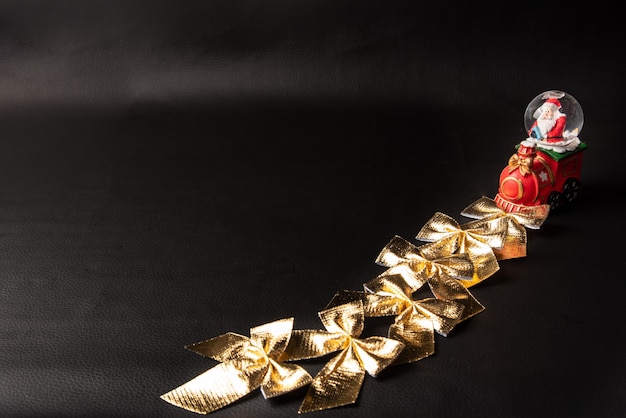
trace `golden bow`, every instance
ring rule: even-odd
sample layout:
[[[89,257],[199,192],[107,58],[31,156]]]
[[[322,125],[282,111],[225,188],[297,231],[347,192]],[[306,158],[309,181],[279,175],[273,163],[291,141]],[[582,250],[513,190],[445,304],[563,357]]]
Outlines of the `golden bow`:
[[[466,253],[474,265],[474,272],[472,280],[462,282],[466,287],[470,287],[486,279],[499,270],[499,264],[492,248],[503,248],[507,232],[507,222],[505,218],[498,218],[475,225],[462,226],[454,219],[440,212],[436,212],[434,216],[427,222],[417,234],[416,238],[430,243],[418,247],[420,255],[426,259],[433,260],[455,254]]]
[[[367,295],[368,311],[376,316],[382,316],[395,315],[394,323],[389,327],[388,336],[404,343],[405,347],[394,363],[403,364],[417,361],[433,354],[435,350],[434,330],[445,335],[459,322],[464,306],[460,303],[450,300],[442,300],[434,298],[427,298],[419,300],[412,300],[412,293],[417,290],[410,286],[401,274],[384,273],[364,285],[366,291],[372,293]]]
[[[376,259],[376,263],[389,268],[388,273],[401,275],[411,288],[418,289],[427,283],[432,293],[438,300],[453,301],[461,304],[464,308],[457,322],[461,322],[483,311],[484,307],[474,297],[463,283],[472,279],[474,272],[474,266],[467,253],[458,253],[432,260],[421,257],[419,248],[399,236],[395,236],[383,249]],[[445,337],[454,327],[446,326],[442,323],[438,330],[437,325],[439,321],[435,320],[436,331]]]
[[[539,229],[548,216],[550,208],[550,205],[540,205],[523,207],[521,211],[511,213],[505,211],[498,207],[493,199],[483,196],[471,204],[462,211],[460,215],[479,220],[464,225],[475,226],[483,222],[489,222],[497,218],[505,218],[507,222],[507,236],[501,249],[493,249],[497,259],[501,260],[526,256],[526,251],[527,237],[526,228],[535,229]]]
[[[394,323],[388,328],[388,337],[400,341],[406,345],[403,350],[392,364],[402,364],[418,361],[435,353],[435,342],[434,333],[435,323],[456,322],[463,308],[460,304],[450,301],[439,301],[431,300],[413,301],[410,295],[414,290],[400,274],[384,274],[375,279],[380,281],[380,288],[372,281],[364,285],[365,291],[347,290],[337,291],[326,308],[349,302],[363,301],[365,316],[372,317],[395,316]]]
[[[393,339],[377,336],[373,336],[363,339],[358,339],[363,330],[365,317],[363,303],[360,299],[320,311],[319,316],[326,330],[294,330],[288,346],[282,357],[285,361],[307,359],[323,356],[341,350],[321,370],[314,378],[300,407],[298,413],[304,413],[323,410],[354,403],[358,397],[366,372],[375,377],[396,359],[404,347],[403,343]]]
[[[519,169],[520,174],[523,176],[527,175],[531,170],[528,158],[519,157],[517,154],[513,154],[510,158],[508,162],[509,173],[515,170],[515,169]]]
[[[237,400],[260,387],[265,399],[281,395],[309,384],[313,380],[308,372],[298,365],[280,363],[279,359],[288,345],[293,325],[293,318],[287,318],[256,327],[250,329],[250,338],[232,332],[186,347],[192,351],[220,362],[221,363],[184,384],[161,396],[162,399],[176,406],[201,414],[207,414],[219,409]]]

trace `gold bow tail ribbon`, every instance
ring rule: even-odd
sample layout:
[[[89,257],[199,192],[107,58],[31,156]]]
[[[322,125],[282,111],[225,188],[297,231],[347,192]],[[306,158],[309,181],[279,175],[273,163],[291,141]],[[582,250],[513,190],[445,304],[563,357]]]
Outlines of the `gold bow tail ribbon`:
[[[461,282],[467,287],[473,286],[489,277],[499,270],[499,265],[493,249],[503,247],[507,231],[507,222],[505,218],[499,218],[483,222],[478,225],[470,225],[464,228],[454,219],[438,211],[422,228],[417,234],[416,239],[429,242],[418,247],[420,255],[426,259],[433,260],[455,254],[466,253],[474,266],[474,272],[471,280],[465,280]]]
[[[220,362],[221,363],[184,384],[162,395],[162,399],[174,405],[199,414],[208,414],[232,403],[260,387],[265,399],[281,395],[309,384],[312,380],[311,375],[303,368],[295,364],[281,363],[279,359],[288,345],[293,327],[293,317],[250,328],[250,338],[230,332],[208,340],[187,346],[187,349]]]
[[[281,358],[285,361],[300,360],[324,356],[334,352],[340,351],[331,358],[314,378],[297,413],[305,413],[329,409],[355,403],[358,397],[366,372],[374,378],[384,369],[393,363],[404,347],[402,342],[386,337],[374,336],[358,339],[364,328],[364,308],[361,299],[324,310],[318,314],[326,330],[294,330],[288,346]]]
[[[412,289],[419,289],[426,283],[435,297],[440,300],[457,302],[463,305],[463,310],[457,322],[461,322],[481,312],[485,309],[471,293],[463,283],[472,280],[474,273],[474,266],[467,253],[457,253],[432,260],[424,258],[420,253],[419,248],[406,240],[396,235],[390,240],[377,257],[376,263],[382,266],[389,267],[386,274],[400,274]],[[434,328],[438,333],[445,336],[451,331],[450,323],[445,320],[440,328]],[[441,321],[435,321],[436,327]],[[445,328],[443,324],[448,324]]]
[[[462,211],[461,215],[478,220],[464,225],[470,227],[474,227],[484,221],[488,222],[498,218],[505,218],[507,221],[507,233],[502,249],[493,248],[493,250],[498,260],[502,260],[522,257],[526,256],[527,237],[526,228],[533,229],[539,229],[549,215],[550,205],[525,206],[518,212],[511,213],[505,211],[498,207],[493,199],[483,196],[471,204]]]

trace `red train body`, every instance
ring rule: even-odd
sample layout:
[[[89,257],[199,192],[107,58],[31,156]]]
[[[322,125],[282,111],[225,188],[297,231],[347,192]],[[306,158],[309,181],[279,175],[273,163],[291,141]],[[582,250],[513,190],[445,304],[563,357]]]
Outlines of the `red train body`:
[[[522,145],[518,145],[518,154],[511,157],[509,165],[502,170],[499,180],[499,188],[494,200],[499,207],[508,212],[522,212],[525,207],[549,204],[551,211],[564,204],[570,203],[578,197],[580,190],[580,180],[583,156],[583,151],[588,147],[582,141],[575,150],[562,153],[537,148],[533,152],[532,158],[521,164],[519,162],[525,155],[519,153]]]

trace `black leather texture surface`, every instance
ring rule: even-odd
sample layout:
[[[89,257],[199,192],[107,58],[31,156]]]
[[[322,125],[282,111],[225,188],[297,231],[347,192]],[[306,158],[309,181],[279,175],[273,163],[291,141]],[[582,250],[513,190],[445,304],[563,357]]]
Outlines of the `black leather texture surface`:
[[[551,214],[540,230],[528,232],[528,257],[502,261],[498,273],[470,290],[487,309],[458,326],[448,337],[436,336],[436,354],[413,364],[390,367],[375,379],[367,375],[356,404],[309,414],[313,417],[623,417],[626,413],[625,360],[620,336],[624,330],[623,158],[624,74],[621,13],[598,5],[499,4],[366,1],[42,1],[0,1],[0,417],[195,417],[193,413],[166,403],[158,397],[217,364],[183,347],[232,331],[247,336],[251,327],[293,316],[298,329],[323,329],[318,315],[338,290],[357,290],[385,270],[373,262],[394,234],[410,240],[436,211],[464,221],[459,212],[479,197],[496,195],[499,173],[524,136],[525,107],[537,94],[550,89],[566,90],[580,102],[586,119],[580,138],[587,142],[580,197],[570,206]],[[210,415],[217,417],[296,417],[304,390],[267,401],[258,391]],[[386,334],[385,317],[368,320],[366,334]],[[325,361],[304,364],[314,374]]]

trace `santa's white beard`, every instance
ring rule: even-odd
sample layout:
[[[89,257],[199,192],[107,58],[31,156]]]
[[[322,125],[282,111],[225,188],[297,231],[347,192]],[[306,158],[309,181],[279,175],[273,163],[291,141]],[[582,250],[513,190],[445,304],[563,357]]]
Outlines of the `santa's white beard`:
[[[537,122],[537,126],[539,127],[540,131],[544,136],[554,127],[556,122],[556,118],[554,119],[538,119]]]

